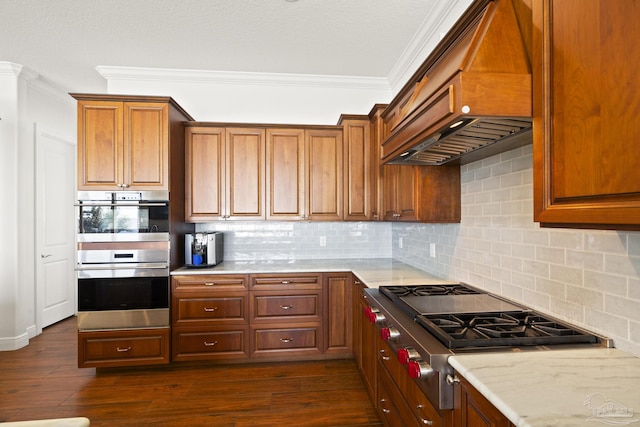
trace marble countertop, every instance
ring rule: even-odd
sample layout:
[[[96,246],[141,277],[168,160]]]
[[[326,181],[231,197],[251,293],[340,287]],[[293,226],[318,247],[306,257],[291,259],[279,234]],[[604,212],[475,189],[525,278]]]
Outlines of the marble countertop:
[[[182,267],[171,272],[172,275],[241,274],[276,273],[327,272],[338,272],[351,271],[369,287],[374,288],[386,285],[409,285],[420,284],[453,283],[393,259],[383,258],[381,259],[340,259],[271,261],[225,261],[212,268],[194,268]]]
[[[584,349],[454,355],[448,362],[513,423],[519,427],[563,427],[609,425],[640,425],[640,359],[617,349],[598,348],[594,349]]]
[[[518,427],[570,427],[588,425],[640,425],[640,359],[616,349],[598,348],[583,349],[517,352],[461,354],[449,358],[450,364],[496,407]],[[396,260],[380,259],[302,260],[282,261],[226,261],[212,268],[180,268],[170,273],[174,275],[272,273],[319,272],[336,272],[351,271],[369,287],[374,288],[385,285],[400,285],[452,283]]]

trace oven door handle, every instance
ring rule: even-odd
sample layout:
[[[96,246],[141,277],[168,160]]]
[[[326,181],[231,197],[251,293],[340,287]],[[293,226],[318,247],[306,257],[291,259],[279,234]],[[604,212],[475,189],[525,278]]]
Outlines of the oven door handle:
[[[97,202],[92,202],[88,203],[77,203],[73,205],[76,207],[163,207],[168,206],[168,203],[158,202],[153,202],[133,203],[127,202],[129,203],[121,203],[107,202],[103,203]]]
[[[105,270],[114,270],[137,269],[165,269],[169,268],[169,265],[165,263],[128,263],[106,264],[83,264],[79,263],[76,268],[76,271]]]

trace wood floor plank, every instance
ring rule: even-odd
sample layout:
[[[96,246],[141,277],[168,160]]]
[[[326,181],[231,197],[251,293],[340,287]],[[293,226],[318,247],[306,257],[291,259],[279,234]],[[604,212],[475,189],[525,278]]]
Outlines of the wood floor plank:
[[[230,427],[265,426],[361,427],[382,425],[370,401],[354,360],[309,361],[285,363],[261,363],[223,365],[205,362],[176,363],[164,366],[106,369],[77,369],[77,341],[76,318],[71,318],[49,327],[22,349],[0,353],[0,422],[84,416],[90,418],[92,427],[157,426],[167,427],[200,426]]]

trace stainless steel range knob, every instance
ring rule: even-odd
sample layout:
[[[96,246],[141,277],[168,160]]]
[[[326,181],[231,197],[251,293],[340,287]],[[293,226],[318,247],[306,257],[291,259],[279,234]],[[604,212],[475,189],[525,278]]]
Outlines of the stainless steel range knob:
[[[378,309],[371,307],[366,307],[364,310],[366,315],[372,325],[373,324],[385,320],[385,319],[384,315],[380,314]]]
[[[397,351],[397,355],[399,362],[403,365],[407,364],[410,360],[413,360],[420,359],[420,355],[414,348],[410,347],[405,347],[407,348],[402,348]]]
[[[426,362],[420,359],[416,360],[410,360],[407,365],[407,369],[410,377],[414,379],[425,378],[433,374],[434,372],[433,368]]]
[[[394,339],[400,336],[400,333],[396,328],[392,327],[384,327],[380,329],[380,331],[381,337],[383,341],[388,341],[392,339]]]

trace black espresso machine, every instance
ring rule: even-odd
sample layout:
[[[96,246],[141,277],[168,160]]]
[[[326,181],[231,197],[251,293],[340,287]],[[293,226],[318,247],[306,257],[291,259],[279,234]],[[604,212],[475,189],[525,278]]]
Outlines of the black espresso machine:
[[[219,232],[204,232],[200,233],[195,233],[185,234],[185,265],[188,267],[209,267],[217,265],[223,261],[223,233]]]

